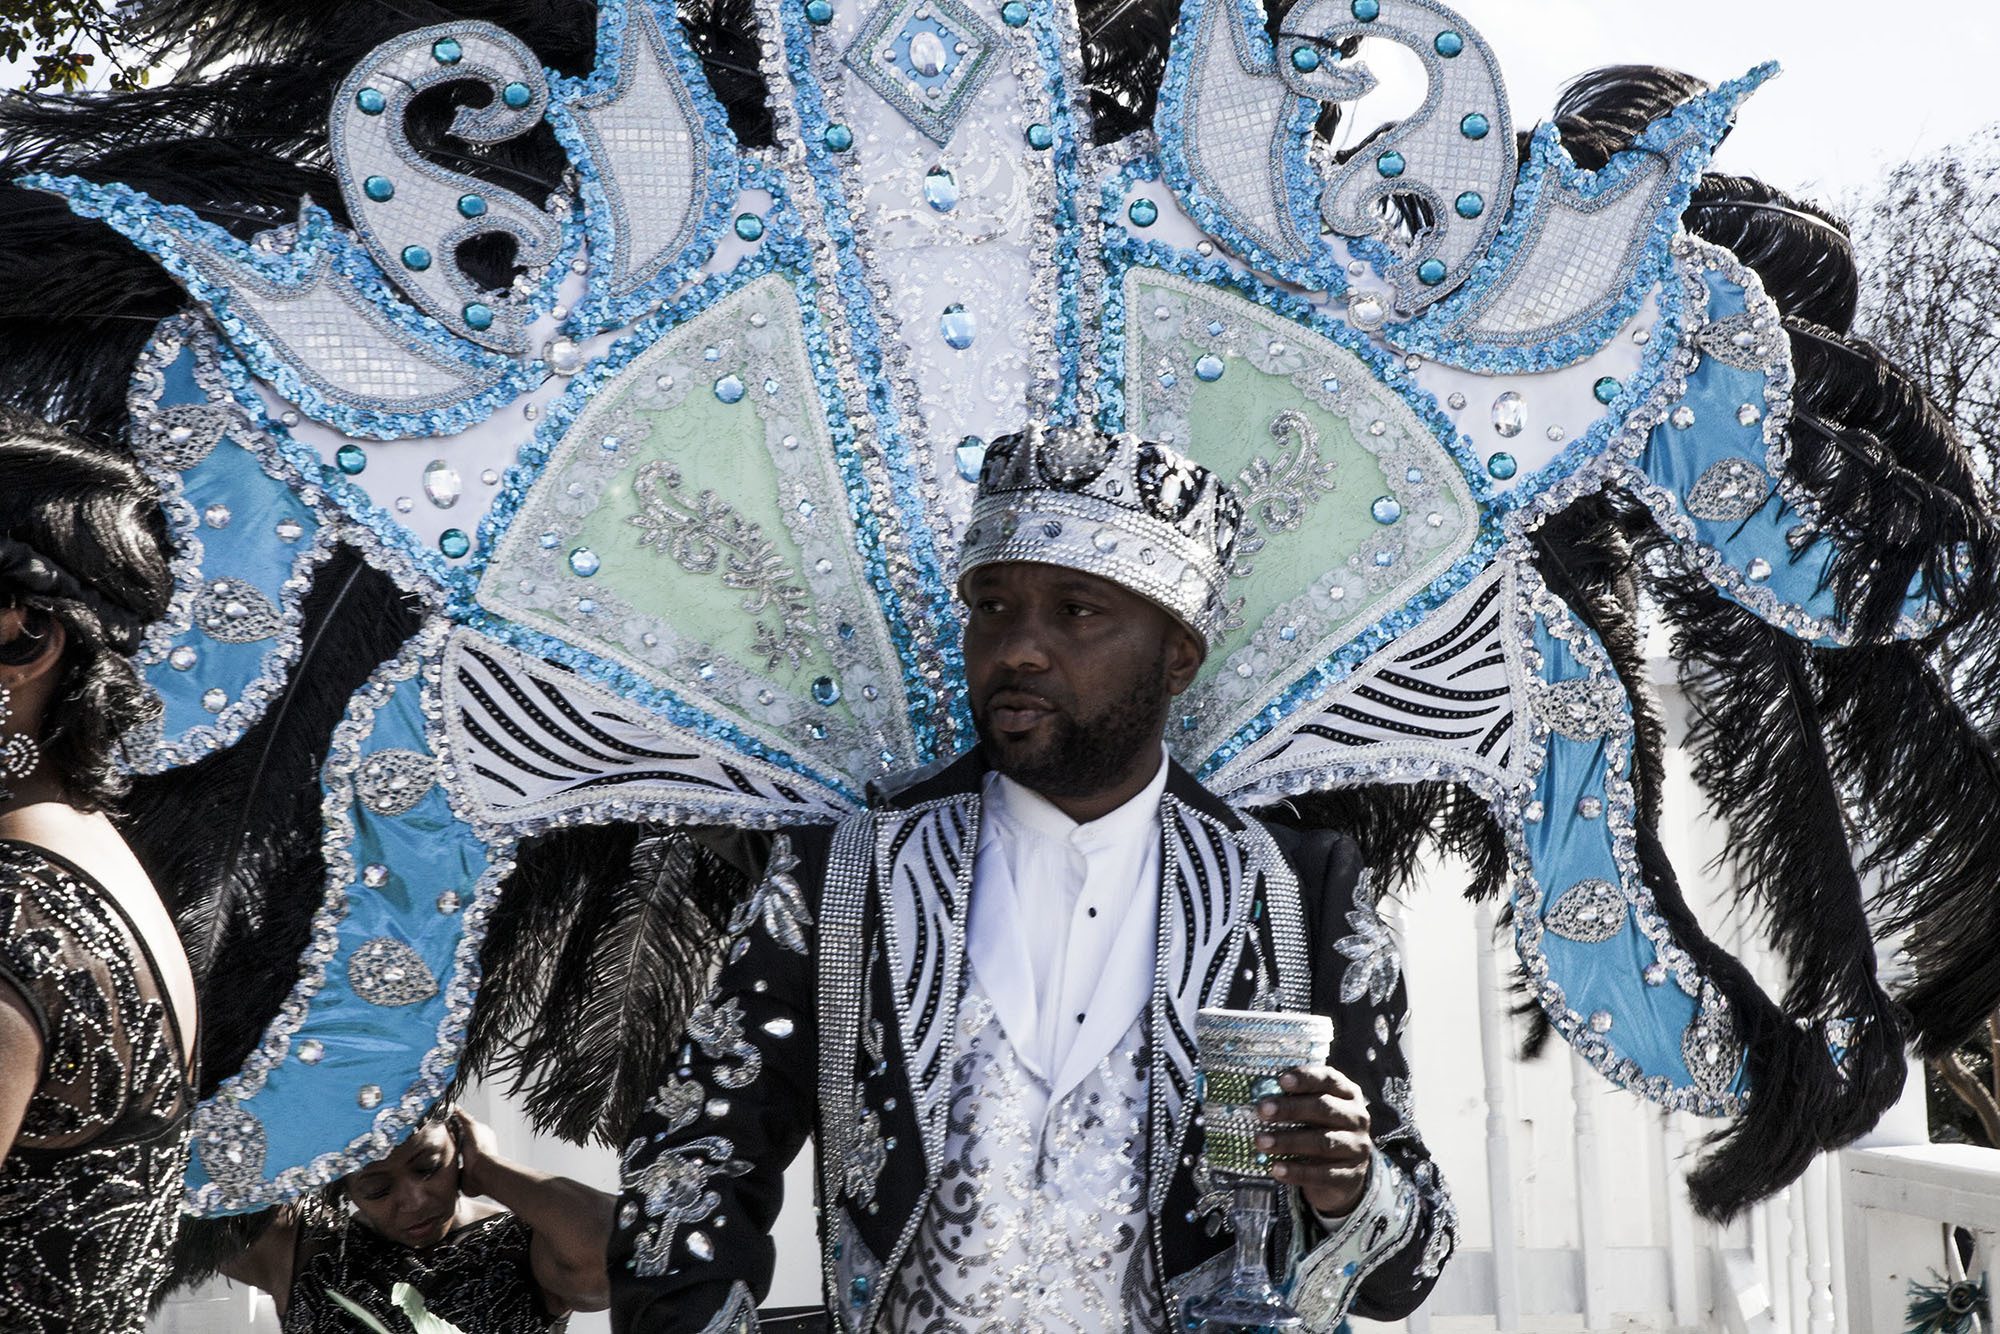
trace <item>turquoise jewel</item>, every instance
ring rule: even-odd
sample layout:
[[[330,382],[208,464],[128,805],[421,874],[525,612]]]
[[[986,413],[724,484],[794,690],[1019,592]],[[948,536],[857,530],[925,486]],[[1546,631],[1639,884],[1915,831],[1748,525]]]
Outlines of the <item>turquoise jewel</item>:
[[[1200,381],[1212,383],[1219,380],[1225,372],[1225,364],[1221,358],[1211,354],[1205,354],[1195,362],[1195,374]]]
[[[364,471],[367,465],[367,455],[360,446],[351,443],[340,446],[336,453],[336,464],[340,471],[348,475],[356,475]]]
[[[484,331],[492,326],[495,316],[493,310],[484,303],[474,302],[466,305],[463,309],[463,317],[467,326],[477,331]]]
[[[394,197],[395,189],[393,182],[387,177],[379,175],[372,175],[364,179],[363,190],[366,197],[375,202],[387,202]]]
[[[569,552],[568,563],[573,572],[580,577],[588,578],[594,576],[601,568],[600,558],[588,547],[578,547]]]
[[[463,55],[462,47],[456,39],[447,37],[439,40],[433,44],[432,53],[435,60],[440,64],[449,65],[459,63]]]
[[[850,1284],[850,1296],[852,1304],[857,1308],[866,1307],[871,1289],[870,1279],[865,1275],[858,1275],[853,1278]]]
[[[386,97],[381,91],[372,87],[364,87],[355,94],[356,105],[361,112],[370,116],[382,114],[386,107]]]
[[[927,172],[923,185],[923,193],[927,204],[935,211],[941,213],[951,212],[955,207],[959,196],[955,178],[949,170],[941,166],[935,166]]]
[[[834,9],[829,0],[809,0],[803,8],[808,21],[818,26],[823,26],[831,21],[834,15]]]
[[[1482,215],[1485,209],[1485,202],[1482,195],[1474,191],[1467,191],[1458,196],[1454,206],[1460,216],[1469,219],[1474,219]]]
[[[1159,211],[1155,201],[1143,197],[1132,201],[1128,209],[1128,215],[1133,224],[1140,227],[1149,227],[1157,221]]]
[[[1595,398],[1601,403],[1608,405],[1614,402],[1623,390],[1622,382],[1614,377],[1605,376],[1596,381],[1594,387]]]
[[[1371,514],[1377,523],[1386,526],[1395,524],[1402,516],[1402,505],[1392,496],[1382,496],[1375,500],[1371,508]]]
[[[1510,454],[1502,452],[1488,457],[1488,473],[1497,480],[1510,480],[1518,474],[1518,461]]]
[[[737,216],[734,222],[735,234],[744,242],[755,242],[764,234],[764,222],[757,214],[745,213]]]
[[[1318,69],[1323,61],[1318,49],[1308,45],[1301,45],[1292,50],[1291,61],[1295,69],[1303,73],[1310,73]]]
[[[1403,175],[1407,166],[1404,156],[1399,152],[1391,150],[1382,154],[1378,159],[1378,171],[1385,178],[1396,178]]]
[[[1463,36],[1456,31],[1446,30],[1438,35],[1434,42],[1434,48],[1442,57],[1454,58],[1463,52],[1465,44]]]
[[[853,146],[854,138],[852,131],[843,124],[835,123],[827,126],[823,133],[823,142],[831,152],[846,152]]]
[[[511,109],[521,109],[527,107],[533,100],[533,90],[526,84],[519,82],[510,82],[502,89],[501,98],[503,104]]]
[[[1483,113],[1473,112],[1465,116],[1461,122],[1461,132],[1466,138],[1477,141],[1487,137],[1491,128],[1489,119]]]
[[[1380,7],[1379,0],[1353,0],[1351,11],[1355,19],[1362,22],[1372,22],[1378,18],[1380,13]]]
[[[1009,0],[999,9],[1002,20],[1007,26],[1017,28],[1025,25],[1029,17],[1028,6],[1021,0]]]
[[[409,245],[402,250],[400,258],[405,267],[411,270],[420,272],[428,269],[432,263],[432,256],[426,248],[420,245]]]
[[[484,216],[488,210],[488,205],[482,196],[475,194],[466,194],[459,198],[457,208],[463,217],[474,218]]]
[[[1434,258],[1426,261],[1419,267],[1418,274],[1419,280],[1427,286],[1436,286],[1442,283],[1448,275],[1448,266],[1442,261]]]
[[[962,438],[955,451],[955,461],[958,473],[967,483],[976,483],[979,479],[983,465],[987,446],[985,440],[975,435]]]
[[[447,558],[460,559],[467,555],[471,548],[471,540],[464,531],[456,528],[450,528],[441,533],[438,540],[439,549]]]
[[[1038,151],[1045,151],[1053,146],[1055,138],[1053,130],[1049,125],[1039,122],[1030,125],[1026,132],[1026,139],[1030,147]]]
[[[976,322],[974,316],[965,310],[962,304],[952,303],[945,308],[940,318],[940,333],[947,346],[961,351],[971,347],[976,335]]]
[[[744,383],[738,376],[731,374],[719,378],[714,382],[713,391],[717,399],[725,404],[736,404],[744,398],[746,390]]]

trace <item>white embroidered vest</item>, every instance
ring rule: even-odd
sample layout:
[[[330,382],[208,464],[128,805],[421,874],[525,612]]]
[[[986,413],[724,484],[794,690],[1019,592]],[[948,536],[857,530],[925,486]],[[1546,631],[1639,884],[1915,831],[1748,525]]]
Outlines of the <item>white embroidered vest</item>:
[[[1143,1015],[1087,1078],[1051,1107],[1046,1085],[1022,1066],[975,979],[968,984],[959,1017],[960,1035],[938,1188],[927,1206],[886,1306],[881,1328],[906,1332],[1065,1330],[1093,1333],[1162,1329],[1146,1253],[1147,1074],[1143,1057]]]

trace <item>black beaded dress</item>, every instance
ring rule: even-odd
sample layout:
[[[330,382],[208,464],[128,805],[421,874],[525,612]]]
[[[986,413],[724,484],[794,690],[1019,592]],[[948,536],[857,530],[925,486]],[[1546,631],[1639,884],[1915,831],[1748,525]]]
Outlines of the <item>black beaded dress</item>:
[[[81,869],[34,845],[0,839],[0,978],[21,993],[38,1026],[44,1050],[43,1069],[17,1138],[0,1167],[0,1329],[10,1334],[140,1334],[151,1299],[166,1277],[169,1248],[178,1230],[194,1093],[183,1041],[159,970],[138,930],[112,897]]]
[[[345,1218],[314,1200],[300,1205],[292,1284],[282,1325],[285,1334],[352,1334],[358,1324],[328,1294],[335,1291],[362,1306],[394,1331],[410,1328],[391,1298],[396,1283],[407,1283],[421,1295],[429,1312],[468,1334],[559,1334],[568,1327],[568,1315],[548,1315],[530,1263],[531,1228],[514,1214],[501,1212],[456,1228],[438,1244],[417,1250],[386,1238],[355,1218]]]

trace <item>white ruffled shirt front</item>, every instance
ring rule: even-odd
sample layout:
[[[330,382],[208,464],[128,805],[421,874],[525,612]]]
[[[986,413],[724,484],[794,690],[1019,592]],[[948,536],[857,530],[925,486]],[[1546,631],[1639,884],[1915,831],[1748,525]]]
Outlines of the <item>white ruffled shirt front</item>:
[[[1168,771],[1163,748],[1160,767],[1146,788],[1099,820],[1078,824],[1041,795],[995,772],[985,776],[982,819],[969,908],[967,950],[973,974],[1022,1066],[1047,1088],[1047,1102],[1057,1101],[1078,1084],[1124,1039],[1151,996],[1155,963],[1161,832],[1160,808]]]

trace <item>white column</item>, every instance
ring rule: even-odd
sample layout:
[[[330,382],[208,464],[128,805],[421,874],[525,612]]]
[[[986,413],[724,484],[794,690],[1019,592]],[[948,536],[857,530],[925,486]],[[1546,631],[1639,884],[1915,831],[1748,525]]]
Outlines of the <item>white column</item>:
[[[1600,1166],[1594,1099],[1603,1086],[1598,1076],[1572,1046],[1570,1056],[1574,1110],[1573,1119],[1577,1217],[1580,1247],[1581,1282],[1586,1330],[1605,1330],[1610,1324],[1610,1275],[1605,1233],[1603,1184]]]
[[[1480,904],[1475,915],[1477,974],[1477,1009],[1486,1109],[1486,1140],[1493,1267],[1495,1329],[1507,1334],[1521,1329],[1520,1281],[1514,1212],[1514,1180],[1511,1158],[1505,1078],[1509,1034],[1505,1020],[1507,1001],[1498,977],[1495,907],[1490,902]]]

